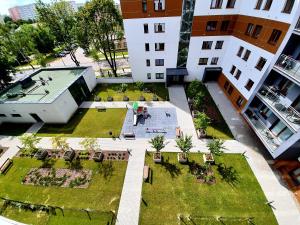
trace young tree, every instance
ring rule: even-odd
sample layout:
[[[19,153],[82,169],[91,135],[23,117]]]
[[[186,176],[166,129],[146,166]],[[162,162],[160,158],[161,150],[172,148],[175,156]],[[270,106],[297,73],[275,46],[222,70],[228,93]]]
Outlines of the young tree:
[[[223,151],[225,148],[223,145],[224,143],[225,142],[219,139],[213,139],[212,141],[207,144],[207,146],[210,152],[214,155],[220,156],[223,152]]]
[[[187,91],[187,96],[191,98],[194,98],[199,91],[203,90],[203,85],[201,81],[197,80],[193,80],[188,86]]]
[[[196,129],[198,130],[202,130],[205,131],[209,125],[210,123],[210,118],[203,112],[199,112],[194,120]]]
[[[79,18],[78,24],[83,25],[89,28],[87,31],[87,35],[90,48],[94,48],[98,51],[102,53],[111,68],[114,75],[116,78],[117,74],[116,51],[117,51],[116,42],[124,37],[123,31],[123,27],[122,18],[119,11],[115,6],[114,0],[92,0],[86,3],[84,7],[80,10],[81,16]]]
[[[11,54],[9,49],[7,45],[0,39],[0,90],[3,89],[8,86],[12,79],[10,75],[10,73],[15,71],[14,66],[15,58],[16,57]]]
[[[18,138],[21,142],[22,146],[22,150],[28,152],[32,154],[36,153],[38,150],[39,149],[35,146],[40,142],[41,138],[37,137],[36,134],[25,134]]]
[[[56,137],[52,137],[52,147],[55,149],[66,150],[70,148],[68,143],[67,142],[65,137],[59,136],[54,136]]]
[[[76,19],[75,12],[69,3],[63,0],[58,0],[60,1],[55,0],[52,4],[48,4],[44,3],[40,0],[38,0],[36,5],[36,9],[38,16],[38,21],[48,27],[54,36],[57,43],[62,46],[70,50],[70,55],[72,60],[77,66],[81,66],[75,55],[76,49],[73,45],[76,45],[76,26],[77,22]]]
[[[156,153],[159,153],[165,146],[165,139],[163,135],[158,135],[156,136],[149,141],[149,142],[156,151]]]
[[[184,135],[186,136],[181,137],[177,139],[176,140],[176,145],[177,143],[176,147],[177,147],[183,152],[184,158],[187,158],[187,156],[186,156],[189,152],[190,150],[193,146],[192,140],[192,136]]]
[[[83,139],[80,143],[80,144],[84,149],[84,150],[88,151],[93,150],[95,151],[100,149],[100,147],[98,143],[96,138],[87,138]]]

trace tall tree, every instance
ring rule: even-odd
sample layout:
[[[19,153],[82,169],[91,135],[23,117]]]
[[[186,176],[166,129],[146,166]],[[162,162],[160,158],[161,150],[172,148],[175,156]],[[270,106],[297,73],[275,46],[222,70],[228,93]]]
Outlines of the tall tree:
[[[71,6],[70,3],[63,0],[57,1],[56,0],[49,4],[44,3],[40,0],[38,0],[36,5],[36,9],[38,16],[38,21],[48,26],[50,30],[53,34],[58,44],[70,50],[70,55],[73,62],[79,67],[80,63],[77,59],[75,53],[77,49],[73,46],[76,45],[76,25],[77,24],[76,19],[75,12]]]
[[[86,3],[84,7],[80,11],[81,15],[79,18],[81,22],[77,24],[81,24],[89,28],[87,31],[88,42],[91,49],[95,49],[103,54],[106,60],[110,66],[113,72],[114,76],[117,76],[117,72],[116,53],[117,47],[116,45],[117,41],[122,39],[124,35],[123,32],[123,27],[122,18],[119,11],[116,7],[113,0],[92,0]]]
[[[12,72],[14,72],[14,67],[15,57],[12,55],[11,54],[5,43],[0,38],[0,90],[3,89],[8,86],[11,80],[12,80],[10,74]]]

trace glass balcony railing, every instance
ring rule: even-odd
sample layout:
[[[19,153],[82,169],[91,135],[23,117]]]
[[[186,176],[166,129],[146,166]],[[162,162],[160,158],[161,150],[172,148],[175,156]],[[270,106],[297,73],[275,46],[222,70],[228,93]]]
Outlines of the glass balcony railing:
[[[300,127],[300,113],[296,109],[291,106],[286,105],[285,100],[286,97],[281,95],[275,87],[270,87],[265,85],[264,84],[260,90],[259,89],[258,95],[263,101],[272,107],[273,111],[274,111],[284,119],[293,129],[297,131]]]
[[[276,68],[284,72],[288,75],[290,76],[299,82],[300,82],[300,61],[298,61],[290,57],[283,54],[282,54],[277,61],[275,65]]]
[[[258,136],[265,145],[269,150],[269,151],[273,152],[279,147],[282,142],[282,141],[275,136],[267,127],[256,114],[252,108],[249,108],[246,112],[246,118]]]

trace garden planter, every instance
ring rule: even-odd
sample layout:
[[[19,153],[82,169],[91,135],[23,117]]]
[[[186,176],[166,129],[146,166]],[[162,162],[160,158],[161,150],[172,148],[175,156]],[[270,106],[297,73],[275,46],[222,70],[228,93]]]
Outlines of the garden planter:
[[[104,156],[102,152],[100,151],[97,152],[96,151],[93,157],[93,160],[96,162],[101,162],[102,161]]]
[[[157,152],[153,154],[153,161],[156,163],[161,163],[162,161],[162,157],[160,152]]]
[[[186,154],[184,153],[178,153],[178,157],[177,155],[178,159],[178,162],[184,164],[188,162],[188,159]]]
[[[210,153],[206,153],[202,155],[204,156],[203,157],[204,163],[207,163],[214,164],[215,162],[213,155]]]
[[[204,138],[206,138],[207,135],[205,130],[201,129],[200,130],[196,130],[197,135],[199,139]]]

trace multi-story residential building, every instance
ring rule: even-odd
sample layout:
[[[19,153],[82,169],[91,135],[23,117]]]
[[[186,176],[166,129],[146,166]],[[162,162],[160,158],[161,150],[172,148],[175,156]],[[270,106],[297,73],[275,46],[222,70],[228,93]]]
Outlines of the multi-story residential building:
[[[129,61],[132,71],[133,79],[148,82],[165,82],[169,85],[197,79],[204,82],[213,81],[217,82],[234,106],[245,118],[274,158],[298,158],[300,154],[295,149],[300,146],[299,117],[300,88],[299,83],[300,79],[299,58],[299,27],[298,18],[300,14],[299,1],[293,0],[274,1],[270,0],[241,1],[231,0],[120,0],[129,55]]]
[[[36,19],[36,12],[35,5],[34,3],[32,4],[17,6],[8,9],[11,18],[12,18],[13,21],[22,20],[27,20],[31,19],[32,20]],[[78,8],[78,6],[75,1],[69,1],[70,6],[76,11]]]

